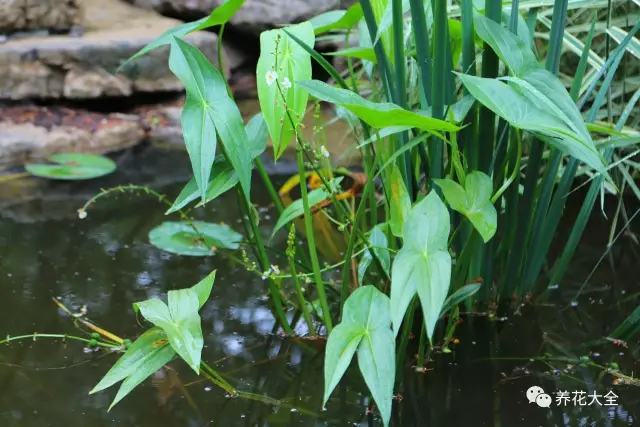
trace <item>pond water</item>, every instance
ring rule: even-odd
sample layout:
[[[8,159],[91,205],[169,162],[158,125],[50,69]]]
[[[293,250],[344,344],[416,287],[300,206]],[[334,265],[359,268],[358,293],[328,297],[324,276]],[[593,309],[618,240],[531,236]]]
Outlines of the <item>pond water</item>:
[[[370,401],[354,364],[323,412],[322,408],[322,355],[313,344],[284,338],[278,333],[265,296],[265,282],[220,255],[206,258],[182,257],[165,253],[148,244],[147,232],[164,220],[163,207],[145,196],[124,195],[99,201],[84,220],[78,220],[76,209],[101,188],[127,183],[145,184],[174,197],[189,176],[185,153],[143,147],[118,155],[119,171],[105,179],[72,184],[28,179],[0,185],[0,336],[39,333],[78,333],[71,319],[52,303],[54,297],[76,311],[85,305],[90,320],[120,336],[134,338],[146,328],[133,314],[131,303],[155,296],[163,296],[168,290],[192,285],[213,269],[219,269],[213,296],[202,312],[205,341],[204,358],[239,389],[277,400],[270,403],[231,397],[190,372],[180,360],[172,362],[107,413],[115,388],[91,396],[87,394],[118,357],[107,351],[91,352],[78,343],[53,340],[22,341],[0,346],[0,426],[157,426],[379,426],[381,421],[367,410]],[[637,303],[637,252],[623,244],[612,251],[613,266],[605,259],[582,296],[572,303],[577,289],[602,253],[606,231],[591,234],[576,260],[571,280],[549,293],[548,304],[522,306],[519,314],[493,321],[483,316],[467,316],[456,332],[460,342],[447,354],[435,354],[425,373],[407,367],[394,415],[394,426],[632,426],[640,416],[640,394],[637,385],[612,384],[621,380],[597,367],[566,361],[583,355],[600,366],[615,361],[626,375],[640,370],[631,348],[620,347],[602,339]],[[535,384],[554,397],[556,391],[615,392],[618,397],[615,407],[594,405],[542,408],[528,402],[524,392]],[[235,195],[228,194],[201,214],[213,221],[224,221],[241,232]],[[254,190],[254,200],[263,207],[268,205],[264,191]]]

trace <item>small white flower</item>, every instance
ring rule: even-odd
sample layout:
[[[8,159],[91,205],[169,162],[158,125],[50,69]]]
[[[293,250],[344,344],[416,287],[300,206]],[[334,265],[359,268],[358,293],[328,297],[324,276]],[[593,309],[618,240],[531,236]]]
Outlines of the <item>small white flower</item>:
[[[270,268],[273,273],[273,274],[278,275],[280,274],[280,270],[278,266],[273,264],[269,267],[272,267]]]
[[[282,88],[286,90],[290,89],[292,86],[292,84],[288,77],[285,77],[282,82]]]
[[[275,82],[277,79],[277,73],[273,70],[271,70],[267,72],[265,77],[267,85],[270,86],[272,86]]]
[[[87,211],[81,208],[77,210],[78,214],[78,218],[81,219],[85,219],[87,216]]]
[[[330,153],[324,145],[323,144],[320,148],[320,152],[323,157],[328,158],[330,157]]]

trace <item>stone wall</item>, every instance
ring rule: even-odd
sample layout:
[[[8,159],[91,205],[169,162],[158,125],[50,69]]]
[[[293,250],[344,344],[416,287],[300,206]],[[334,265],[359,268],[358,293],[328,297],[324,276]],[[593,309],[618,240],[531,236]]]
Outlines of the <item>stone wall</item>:
[[[339,8],[348,2],[337,0],[246,0],[241,10],[232,18],[231,23],[237,30],[248,32],[258,33],[262,30],[280,25],[301,21],[330,10]],[[212,9],[220,4],[223,0],[129,0],[138,6],[155,10],[161,13],[186,19],[192,19],[203,16],[208,15]]]
[[[73,26],[79,23],[81,16],[81,8],[79,4],[79,0],[0,0],[0,33],[11,33],[19,31],[44,30],[51,30],[57,32],[67,31]]]

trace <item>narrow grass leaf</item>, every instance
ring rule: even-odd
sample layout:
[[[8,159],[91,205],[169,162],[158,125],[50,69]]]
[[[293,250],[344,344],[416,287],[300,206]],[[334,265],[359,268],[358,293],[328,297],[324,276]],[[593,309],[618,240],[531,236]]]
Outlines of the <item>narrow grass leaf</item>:
[[[440,318],[444,317],[448,312],[459,304],[468,299],[477,293],[480,289],[481,285],[476,283],[472,283],[474,284],[469,284],[462,287],[447,297],[444,303],[440,314]]]

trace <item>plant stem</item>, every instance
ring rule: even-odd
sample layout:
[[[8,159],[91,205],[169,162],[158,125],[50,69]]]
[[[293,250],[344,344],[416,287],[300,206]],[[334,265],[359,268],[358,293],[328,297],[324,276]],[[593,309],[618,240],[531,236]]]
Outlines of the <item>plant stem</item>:
[[[257,223],[252,207],[249,204],[243,190],[238,185],[238,192],[250,225],[255,245],[256,253],[258,260],[263,271],[267,271],[270,267],[270,263]],[[271,298],[274,306],[276,316],[286,333],[292,334],[293,330],[290,326],[285,314],[279,289],[277,284],[273,278],[269,277],[267,279]]]
[[[313,226],[313,219],[309,204],[306,175],[302,150],[302,147],[296,147],[296,157],[300,183],[301,197],[303,202],[305,231],[311,263],[319,299],[323,314],[323,320],[329,334],[333,328],[330,311],[325,290],[324,284],[320,270],[320,266],[315,241]]]
[[[301,310],[309,331],[311,335],[317,335],[314,327],[312,318],[310,313],[308,309],[308,304],[304,296],[304,294],[297,272],[293,256],[287,256],[288,262],[295,288],[296,293]]]

